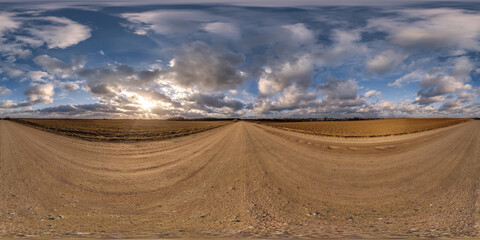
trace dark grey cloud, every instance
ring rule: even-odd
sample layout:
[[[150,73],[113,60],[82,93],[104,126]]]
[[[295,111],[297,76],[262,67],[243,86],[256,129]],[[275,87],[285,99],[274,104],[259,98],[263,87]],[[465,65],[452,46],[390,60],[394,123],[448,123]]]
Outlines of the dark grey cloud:
[[[94,104],[89,104],[67,105],[62,105],[51,107],[49,107],[38,110],[38,112],[47,114],[51,114],[55,113],[57,114],[76,115],[80,115],[85,114],[89,112],[94,113],[120,113],[124,112],[120,110],[114,106],[108,105],[106,104],[96,103]]]
[[[79,85],[77,83],[73,82],[62,82],[61,84],[65,90],[71,93],[75,92],[78,88],[79,90]]]
[[[99,103],[89,104],[79,104],[75,105],[69,104],[50,107],[44,108],[37,110],[29,110],[30,113],[36,115],[52,117],[69,117],[76,118],[74,117],[89,118],[100,118],[109,117],[130,118],[142,115],[143,110],[141,108],[132,106],[127,106],[121,107],[112,105],[108,103],[100,102]]]
[[[218,90],[235,88],[241,85],[247,78],[247,74],[237,69],[244,62],[244,56],[227,50],[222,48],[217,48],[202,42],[197,41],[184,45],[179,48],[171,62],[171,66],[164,77],[184,86],[195,86],[209,90]]]
[[[365,104],[365,102],[358,94],[359,88],[355,81],[351,79],[327,79],[323,84],[318,87],[319,91],[323,94],[322,105],[329,105],[343,107],[352,107],[359,106]]]
[[[293,113],[283,113],[293,117],[297,114],[304,114],[308,113],[312,116],[317,116],[328,114],[361,114],[365,115],[379,112],[373,108],[367,108],[365,99],[374,95],[379,95],[379,92],[374,90],[369,91],[369,94],[359,95],[359,88],[356,82],[351,79],[326,79],[322,84],[318,85],[317,90],[308,89],[300,87],[295,84],[288,87],[281,91],[275,100],[268,98],[263,99],[261,98],[257,99],[253,111],[259,114],[267,114],[278,113],[288,111],[293,111]]]
[[[0,109],[11,109],[24,107],[28,107],[34,105],[35,103],[27,101],[19,102],[15,102],[11,100],[8,100],[4,101],[0,101]]]
[[[456,100],[449,100],[451,101],[447,101],[440,106],[439,111],[448,111],[455,110],[459,108],[463,105],[460,101]]]
[[[246,105],[244,103],[237,100],[231,99],[227,99],[225,95],[226,94],[221,93],[207,94],[198,93],[188,97],[188,100],[195,103],[197,105],[201,107],[205,106],[209,107],[218,108],[228,108],[235,112],[236,111],[243,109]]]
[[[81,110],[73,105],[59,105],[61,106],[49,107],[38,110],[39,112],[44,113],[50,114],[51,113],[65,113],[72,114],[70,113],[77,114],[81,114],[85,112],[82,110]]]
[[[449,74],[445,74],[444,72],[437,68],[432,69],[429,73],[425,74],[420,81],[420,89],[417,93],[417,97],[415,103],[422,105],[428,105],[437,102],[441,102],[447,100],[447,97],[457,96],[468,99],[469,95],[467,91],[472,89],[472,85],[468,83],[471,79],[469,73],[473,70],[473,66],[467,57],[461,57],[456,59],[452,62],[453,66]]]
[[[160,75],[160,71],[158,69],[154,70],[145,70],[137,71],[131,67],[126,65],[119,65],[112,68],[81,69],[76,73],[79,77],[87,79],[87,85],[91,93],[97,96],[111,98],[116,96],[126,89],[131,88],[141,88],[157,79]]]

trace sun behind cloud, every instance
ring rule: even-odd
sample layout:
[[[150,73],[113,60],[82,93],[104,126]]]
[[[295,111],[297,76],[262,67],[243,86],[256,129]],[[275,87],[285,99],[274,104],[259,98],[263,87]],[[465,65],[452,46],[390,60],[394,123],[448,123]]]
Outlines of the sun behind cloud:
[[[150,110],[158,104],[154,101],[144,97],[140,96],[139,95],[138,100],[139,105],[143,110],[148,111],[152,111]]]

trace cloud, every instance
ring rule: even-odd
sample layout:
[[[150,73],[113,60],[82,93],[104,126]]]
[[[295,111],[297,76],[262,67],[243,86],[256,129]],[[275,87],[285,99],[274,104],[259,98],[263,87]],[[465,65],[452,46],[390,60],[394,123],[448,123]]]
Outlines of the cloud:
[[[80,89],[80,83],[82,83],[82,81],[61,81],[55,80],[57,81],[54,81],[55,86],[58,87],[65,89],[68,93],[72,93]]]
[[[51,107],[44,108],[40,110],[39,111],[39,112],[44,113],[70,113],[68,114],[73,115],[84,114],[85,112],[108,113],[121,113],[121,111],[116,108],[116,107],[104,104],[96,103],[94,104],[83,104],[73,105],[69,104],[67,105],[62,105]]]
[[[38,71],[31,71],[26,74],[28,78],[35,82],[45,82],[52,79],[52,76],[47,73],[48,72]]]
[[[50,16],[40,17],[34,14],[4,13],[0,13],[0,56],[6,57],[8,61],[15,62],[18,57],[25,59],[31,56],[32,53],[31,48],[38,48],[45,45],[50,49],[55,48],[65,49],[87,39],[91,36],[91,30],[88,26],[83,25],[64,17],[58,17]]]
[[[133,108],[126,110],[109,104],[103,103],[95,103],[91,104],[79,104],[75,105],[71,104],[60,105],[51,107],[44,108],[36,110],[31,110],[30,113],[42,116],[54,117],[70,117],[74,118],[78,117],[83,118],[102,118],[107,117],[130,118],[134,118],[141,117],[141,113],[143,110],[139,108]]]
[[[32,55],[32,54],[31,50],[27,49],[23,49],[26,47],[24,45],[19,43],[13,42],[3,42],[1,41],[2,39],[0,38],[0,56],[1,56],[5,57],[6,61],[11,63],[16,62],[17,58],[26,59]]]
[[[88,27],[66,18],[62,17],[50,17],[35,18],[34,19],[44,22],[48,22],[49,24],[38,25],[34,27],[26,29],[31,35],[29,40],[25,39],[24,37],[23,42],[29,43],[31,45],[38,46],[38,43],[46,43],[48,48],[59,48],[63,49],[74,45],[91,37],[90,33],[91,29]],[[36,43],[35,40],[39,40]]]
[[[327,105],[341,107],[352,107],[359,106],[365,104],[365,101],[358,96],[358,92],[359,88],[355,81],[351,79],[327,79],[323,84],[319,86],[319,91],[323,94],[322,105]]]
[[[412,82],[418,82],[420,88],[417,93],[414,103],[415,103],[425,106],[439,102],[447,101],[437,110],[442,111],[455,110],[456,112],[459,103],[464,104],[471,102],[479,95],[475,93],[473,86],[469,83],[471,80],[470,73],[474,71],[475,67],[468,57],[463,56],[461,57],[453,58],[446,62],[446,66],[440,67],[435,67],[426,72],[419,70],[414,71],[403,76],[388,84],[388,86],[401,87]]]
[[[222,36],[236,39],[240,37],[240,30],[234,25],[230,23],[226,22],[213,22],[209,23],[206,23],[203,27],[205,31],[216,34]]]
[[[301,116],[300,113],[312,115],[319,114],[323,114],[327,113],[331,115],[336,114],[352,114],[360,111],[361,107],[367,104],[363,97],[358,95],[359,88],[355,81],[351,79],[326,79],[323,84],[319,85],[316,91],[309,90],[296,84],[291,85],[279,92],[277,99],[267,98],[257,98],[255,105],[252,111],[258,114],[266,114],[277,113],[285,111],[291,111],[292,116]],[[323,96],[319,99],[320,92]]]
[[[29,102],[36,103],[51,103],[53,102],[54,88],[53,84],[47,83],[48,84],[43,84],[31,83],[27,88],[27,89],[24,94],[27,98]]]
[[[277,99],[271,98],[257,98],[252,111],[258,114],[268,114],[276,112],[276,113],[280,112],[312,107],[316,106],[319,103],[315,101],[317,97],[318,93],[316,92],[308,92],[304,87],[299,87],[295,84],[294,84],[287,87],[280,92]]]
[[[392,43],[408,49],[434,49],[448,47],[476,50],[480,50],[480,44],[478,40],[480,36],[480,25],[476,23],[480,22],[480,15],[478,12],[446,8],[436,8],[434,9],[406,9],[396,11],[397,15],[393,17],[379,18],[374,18],[369,20],[369,27],[378,30],[388,33],[387,39]]]
[[[82,69],[77,72],[77,76],[87,79],[87,85],[91,93],[97,96],[107,98],[112,98],[129,88],[140,88],[153,81],[159,77],[160,71],[158,70],[147,70],[137,71],[131,67],[126,65],[119,65],[112,68],[104,68]]]
[[[40,55],[33,59],[34,63],[40,66],[49,73],[56,75],[62,78],[66,78],[75,76],[76,72],[83,68],[84,64],[83,59],[75,59],[70,63],[66,63],[56,58],[53,58],[47,55]]]
[[[249,0],[241,1],[211,0],[208,3],[219,5],[227,5],[237,7],[255,7],[276,8],[283,7],[287,8],[291,7],[305,9],[313,6],[320,7],[330,7],[334,6],[349,7],[353,6],[354,7],[360,6],[369,7],[396,7],[408,4],[417,4],[419,0],[405,0],[401,2],[397,2],[378,0],[354,0],[342,1],[326,0],[322,1],[312,0],[300,0],[295,2],[283,0],[272,1],[270,0]],[[46,10],[64,8],[89,9],[96,9],[104,6],[125,7],[152,6],[152,0],[138,0],[134,2],[127,0],[108,1],[99,3],[94,6],[89,5],[87,6],[81,2],[70,2],[72,1],[49,3],[51,2],[32,2],[25,0],[19,0],[15,2],[26,2],[31,3],[28,8],[28,10],[32,8]],[[160,5],[189,5],[198,4],[198,0],[163,0]],[[423,0],[422,3],[434,3],[439,2],[436,0]],[[465,3],[475,3],[475,0],[466,0]]]
[[[6,87],[4,86],[0,86],[0,96],[3,95],[9,95],[12,91]]]
[[[67,105],[62,105],[51,107],[44,108],[39,110],[39,112],[48,114],[53,113],[66,113],[71,114],[73,113],[75,115],[84,113],[85,111],[79,107],[74,106],[74,105],[69,104]]]
[[[148,89],[133,90],[129,90],[134,93],[135,93],[143,98],[145,98],[152,101],[158,101],[171,104],[171,106],[176,107],[181,107],[180,103],[173,100],[168,96],[157,89],[150,89],[146,88]]]
[[[0,68],[0,73],[4,72],[10,77],[18,77],[24,74],[25,73],[21,70],[17,68],[6,66],[2,66],[4,67]]]
[[[332,64],[340,60],[350,58],[367,52],[367,48],[364,44],[360,43],[361,37],[361,32],[353,30],[348,31],[337,29],[333,29],[331,40],[333,41],[333,45],[327,48],[324,52],[320,54],[322,59],[328,64]]]
[[[453,68],[450,74],[452,76],[458,78],[465,78],[470,76],[468,76],[474,69],[474,65],[473,65],[468,57],[463,56],[456,59],[455,59]]]
[[[266,66],[263,73],[260,77],[258,81],[258,89],[262,95],[271,95],[277,93],[294,84],[304,89],[308,87],[313,81],[314,69],[313,61],[310,55],[303,55],[294,57],[284,62],[280,62],[270,67]]]
[[[392,82],[388,83],[388,86],[392,87],[396,87],[398,88],[402,87],[407,84],[414,81],[420,81],[418,80],[424,77],[424,73],[419,71],[414,71],[409,73],[408,73],[397,79]]]
[[[297,24],[285,25],[281,27],[290,31],[292,35],[292,38],[299,42],[300,43],[311,43],[315,41],[315,37],[313,32],[306,27],[305,24],[301,23],[295,23]]]
[[[369,71],[377,74],[382,75],[392,71],[396,69],[403,61],[407,56],[403,54],[397,53],[391,50],[387,50],[367,61],[366,66]]]
[[[421,106],[413,104],[412,100],[400,101],[396,103],[391,101],[385,100],[381,100],[377,105],[380,111],[382,116],[394,117],[413,116],[429,116],[426,115],[436,111],[436,108],[428,106],[422,108]]]
[[[149,32],[153,32],[158,34],[189,33],[201,29],[202,25],[212,21],[219,19],[205,12],[190,10],[156,10],[154,11],[150,11],[138,13],[127,13],[121,14],[121,17],[125,18],[131,22],[129,26],[136,34],[143,35],[147,34]]]
[[[9,36],[10,34],[20,27],[21,23],[17,18],[16,20],[16,14],[8,12],[0,12],[0,56],[6,57],[6,60],[13,63],[16,59],[16,57],[20,57],[24,58],[31,55],[31,51],[23,49],[21,45],[17,43],[10,41]]]
[[[31,102],[25,101],[17,103],[11,100],[7,100],[5,101],[0,101],[0,109],[10,109],[24,107],[28,107],[33,105],[36,104]]]
[[[137,70],[127,65],[116,65],[109,68],[84,68],[84,62],[79,60],[75,60],[71,63],[66,63],[58,59],[46,55],[42,55],[34,58],[34,62],[46,70],[49,74],[54,74],[63,78],[79,78],[85,80],[69,81],[63,81],[55,80],[52,82],[56,87],[65,89],[68,92],[74,92],[80,88],[80,86],[94,96],[99,97],[103,104],[109,104],[121,108],[126,111],[130,111],[129,109],[137,110],[148,103],[154,106],[158,104],[170,104],[171,107],[181,107],[180,103],[176,102],[156,88],[161,86],[165,87],[164,82],[159,85],[156,81],[165,73],[157,69],[149,70]],[[51,75],[40,71],[33,74],[36,77],[53,79]]]
[[[446,75],[441,72],[433,71],[425,75],[423,79],[421,79],[419,84],[421,88],[417,93],[417,97],[414,102],[423,105],[428,105],[437,102],[446,101],[446,94],[461,94],[468,90],[472,90],[472,85],[468,84],[471,78],[470,79],[469,73],[473,70],[473,66],[466,57],[461,57],[453,60],[454,65],[449,75]]]
[[[203,89],[212,90],[221,90],[235,88],[241,85],[247,78],[247,74],[237,69],[244,62],[244,56],[227,50],[222,48],[214,47],[202,42],[197,41],[192,43],[184,45],[176,52],[174,57],[171,62],[171,66],[163,77],[183,86],[196,86]]]
[[[192,95],[188,97],[188,101],[194,102],[198,106],[202,107],[207,106],[205,107],[222,108],[228,108],[232,111],[234,112],[243,109],[245,106],[245,104],[237,100],[231,99],[226,98],[225,94],[221,93],[211,94],[206,94],[198,93]]]
[[[15,14],[6,12],[0,12],[0,34],[2,34],[2,33],[19,27],[20,25],[18,21],[14,20],[14,18]]]
[[[440,106],[439,111],[449,111],[456,110],[460,109],[463,104],[460,101],[456,100],[449,100],[451,101],[447,101]]]
[[[375,96],[377,97],[381,95],[381,92],[374,90],[371,90],[367,91],[364,95],[365,98],[375,97]]]

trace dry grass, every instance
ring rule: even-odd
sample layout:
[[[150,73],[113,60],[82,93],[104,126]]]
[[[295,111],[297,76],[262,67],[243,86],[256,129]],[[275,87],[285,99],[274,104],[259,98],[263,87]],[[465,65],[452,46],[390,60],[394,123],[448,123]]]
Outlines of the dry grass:
[[[228,121],[178,121],[156,120],[99,120],[77,119],[14,119],[14,121],[40,129],[64,135],[71,136],[93,141],[108,141],[125,142],[151,140],[159,140],[182,136],[200,132],[222,126],[232,122]]]
[[[304,122],[265,122],[261,124],[292,131],[324,136],[347,137],[376,137],[407,134],[421,132],[449,126],[473,120],[471,119],[465,119],[438,118],[434,119],[387,119],[373,120],[351,121],[326,121]]]

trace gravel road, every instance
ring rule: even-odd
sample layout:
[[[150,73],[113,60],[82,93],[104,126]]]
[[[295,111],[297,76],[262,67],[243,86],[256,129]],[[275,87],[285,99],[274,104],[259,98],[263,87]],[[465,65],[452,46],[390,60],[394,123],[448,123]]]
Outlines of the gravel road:
[[[96,237],[136,237],[140,238],[161,237],[310,237],[314,238],[345,237],[462,237],[477,236],[480,206],[479,198],[480,162],[480,120],[426,132],[396,137],[369,139],[346,139],[311,136],[246,122],[238,122],[197,134],[163,141],[128,143],[97,143],[53,134],[8,121],[1,120],[0,125],[0,236],[69,237],[89,236]]]

